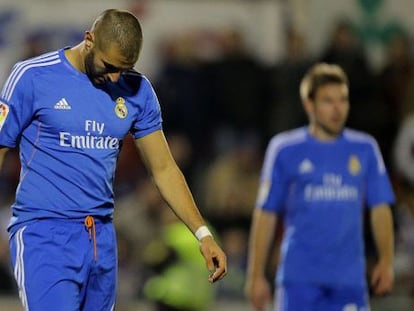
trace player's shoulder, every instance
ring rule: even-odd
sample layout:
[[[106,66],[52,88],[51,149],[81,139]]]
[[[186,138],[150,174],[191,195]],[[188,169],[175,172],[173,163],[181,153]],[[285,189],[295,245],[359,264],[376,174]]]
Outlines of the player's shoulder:
[[[346,141],[351,143],[364,144],[375,146],[377,145],[377,141],[376,140],[372,135],[366,132],[349,128],[345,128],[343,132],[343,136]]]
[[[290,130],[285,131],[277,134],[272,137],[268,145],[268,149],[275,151],[273,152],[278,152],[287,148],[297,146],[306,142],[308,136],[306,127],[300,127],[302,128],[297,128]]]
[[[62,62],[59,52],[59,50],[46,53],[20,61],[15,64],[12,69],[12,74],[17,74],[21,76],[25,74],[33,74],[46,68],[49,68]]]
[[[6,81],[1,94],[3,98],[9,99],[14,91],[18,84],[22,90],[27,90],[26,86],[30,85],[39,75],[49,73],[50,71],[45,72],[44,69],[55,65],[61,63],[61,58],[58,50],[52,52],[46,53],[41,55],[17,62],[13,67],[9,76]]]

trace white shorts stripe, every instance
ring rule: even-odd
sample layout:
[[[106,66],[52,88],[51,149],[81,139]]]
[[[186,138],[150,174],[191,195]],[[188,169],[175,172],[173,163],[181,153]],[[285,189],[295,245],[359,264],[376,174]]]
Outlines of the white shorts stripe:
[[[24,262],[24,248],[23,233],[26,228],[27,227],[23,227],[17,231],[15,236],[16,250],[16,259],[14,271],[15,276],[19,290],[19,296],[25,310],[29,311],[28,307],[27,300],[25,285]]]

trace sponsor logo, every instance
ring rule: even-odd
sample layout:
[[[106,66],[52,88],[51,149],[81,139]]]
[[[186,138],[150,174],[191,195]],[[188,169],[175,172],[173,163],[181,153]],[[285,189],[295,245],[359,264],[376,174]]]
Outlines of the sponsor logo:
[[[59,139],[60,145],[64,147],[70,147],[78,149],[119,149],[119,139],[114,137],[108,136],[94,136],[89,133],[86,135],[73,135],[68,132],[60,132]]]
[[[323,184],[307,184],[304,189],[304,194],[305,200],[309,202],[320,201],[341,201],[345,202],[354,201],[358,200],[359,193],[358,189],[354,186],[343,183],[342,176],[337,174],[330,173],[326,173],[323,177]]]
[[[105,123],[93,120],[85,120],[84,131],[85,129],[85,135],[74,135],[69,132],[59,132],[59,142],[60,146],[65,147],[80,149],[119,149],[120,141],[118,138],[107,135],[104,135]]]

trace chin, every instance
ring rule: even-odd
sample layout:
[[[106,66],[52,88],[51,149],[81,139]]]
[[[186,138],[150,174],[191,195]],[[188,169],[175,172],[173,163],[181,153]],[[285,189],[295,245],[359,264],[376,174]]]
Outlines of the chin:
[[[339,136],[342,132],[344,128],[343,126],[339,127],[335,126],[336,127],[322,127],[325,133],[331,136]]]
[[[342,127],[338,128],[336,128],[331,131],[333,135],[336,135],[337,136],[341,134],[344,128]]]

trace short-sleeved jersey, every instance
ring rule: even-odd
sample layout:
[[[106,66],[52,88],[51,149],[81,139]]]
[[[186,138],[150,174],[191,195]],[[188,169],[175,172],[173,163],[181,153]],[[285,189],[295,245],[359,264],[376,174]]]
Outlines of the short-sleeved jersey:
[[[18,63],[14,67],[3,88],[0,97],[2,115],[0,119],[0,145],[13,148],[19,146],[21,165],[20,179],[17,191],[10,226],[41,218],[80,218],[90,215],[112,217],[114,201],[113,184],[117,158],[124,138],[130,132],[135,139],[162,129],[161,111],[156,95],[149,81],[142,75],[132,70],[122,74],[117,83],[107,83],[101,87],[94,86],[87,76],[77,70],[69,63],[63,49]]]
[[[286,284],[290,282],[327,285],[365,286],[365,273],[363,231],[363,207],[372,207],[383,203],[390,204],[394,203],[394,196],[379,148],[374,138],[364,133],[346,128],[335,141],[325,142],[318,141],[309,134],[308,129],[304,127],[276,135],[268,145],[262,170],[261,181],[257,203],[257,207],[283,216],[285,229],[281,250],[281,262],[277,276],[277,282]]]

